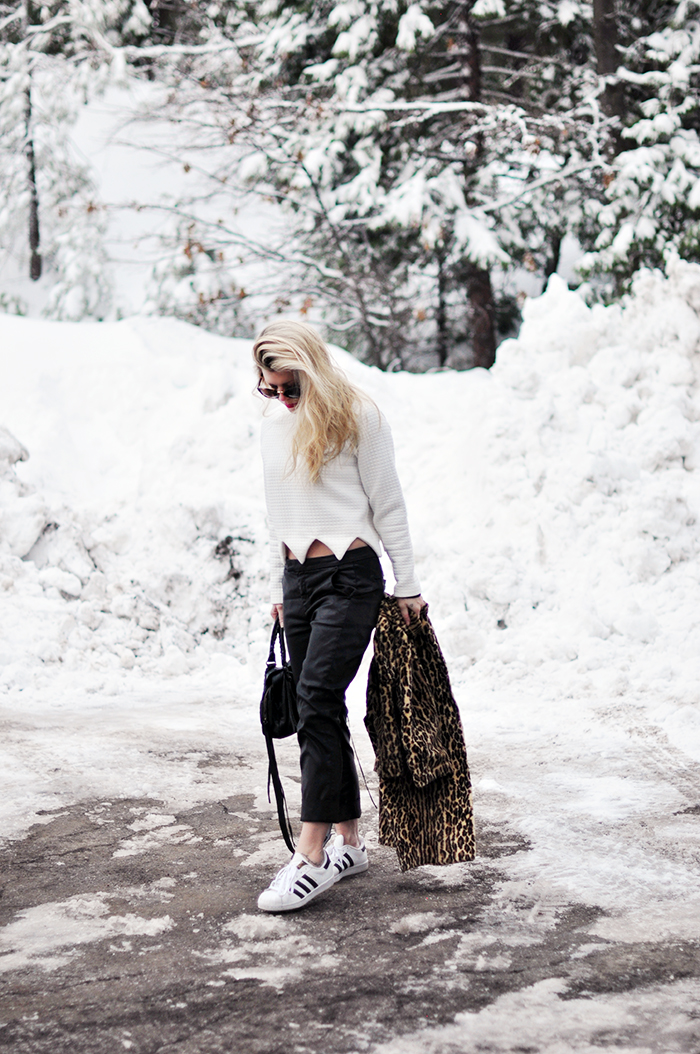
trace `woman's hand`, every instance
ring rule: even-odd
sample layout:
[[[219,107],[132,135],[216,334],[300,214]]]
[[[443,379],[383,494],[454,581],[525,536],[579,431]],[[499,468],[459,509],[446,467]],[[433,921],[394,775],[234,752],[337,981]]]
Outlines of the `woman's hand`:
[[[273,604],[271,608],[271,615],[273,623],[279,616],[280,626],[284,626],[283,608],[283,604]]]
[[[410,626],[413,614],[418,617],[421,610],[426,606],[426,601],[419,595],[415,597],[400,597],[396,598],[402,615],[407,626]]]

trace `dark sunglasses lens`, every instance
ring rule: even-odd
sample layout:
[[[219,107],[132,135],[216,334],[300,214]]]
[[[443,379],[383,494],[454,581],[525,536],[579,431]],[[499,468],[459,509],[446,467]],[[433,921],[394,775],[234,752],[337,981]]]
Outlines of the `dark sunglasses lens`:
[[[269,399],[278,398],[281,396],[291,400],[298,400],[301,394],[301,390],[299,386],[295,385],[290,385],[279,391],[275,389],[261,386],[257,387],[260,394]]]

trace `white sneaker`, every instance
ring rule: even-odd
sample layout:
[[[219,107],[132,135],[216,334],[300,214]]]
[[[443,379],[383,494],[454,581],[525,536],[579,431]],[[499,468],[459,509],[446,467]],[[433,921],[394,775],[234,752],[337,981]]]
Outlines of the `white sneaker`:
[[[348,876],[365,872],[369,867],[368,856],[364,841],[359,848],[345,844],[343,836],[339,834],[335,839],[333,844],[329,851],[329,856],[335,872],[335,881]]]
[[[258,908],[263,911],[272,912],[292,911],[303,907],[314,898],[332,886],[335,881],[335,869],[332,865],[329,854],[324,851],[324,862],[316,867],[300,854],[296,852],[288,864],[279,871],[268,888],[261,893],[258,899]]]

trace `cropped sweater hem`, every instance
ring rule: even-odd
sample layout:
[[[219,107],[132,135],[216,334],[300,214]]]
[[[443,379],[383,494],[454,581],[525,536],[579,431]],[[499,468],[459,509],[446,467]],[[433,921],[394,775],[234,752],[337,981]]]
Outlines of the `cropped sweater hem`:
[[[356,451],[346,449],[324,466],[316,484],[310,481],[305,465],[291,466],[291,452],[295,422],[293,413],[278,407],[263,421],[262,450],[271,552],[270,581],[272,603],[282,603],[282,577],[286,548],[303,564],[313,540],[323,542],[339,560],[358,537],[381,555],[384,549],[388,554],[396,580],[395,595],[401,597],[420,595],[420,585],[414,571],[413,554],[402,491],[396,470],[393,443],[388,423],[375,406],[359,407],[359,439]]]

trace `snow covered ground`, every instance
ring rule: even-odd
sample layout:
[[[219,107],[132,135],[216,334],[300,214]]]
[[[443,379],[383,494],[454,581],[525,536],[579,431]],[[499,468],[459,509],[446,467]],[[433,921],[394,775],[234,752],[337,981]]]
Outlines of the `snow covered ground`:
[[[501,862],[503,905],[527,891],[547,927],[561,903],[581,903],[601,910],[589,933],[597,944],[700,940],[699,828],[700,778],[699,635],[700,267],[676,262],[666,277],[644,272],[623,306],[590,309],[555,276],[543,296],[527,303],[520,339],[504,344],[490,373],[382,374],[337,351],[342,365],[381,404],[393,428],[421,580],[461,708],[475,783],[475,809],[481,822],[507,823],[532,849]],[[133,319],[111,324],[66,324],[0,316],[0,764],[3,774],[0,824],[5,838],[19,838],[50,811],[95,798],[154,798],[167,810],[123,844],[124,853],[138,853],[143,839],[183,838],[170,813],[235,793],[254,793],[259,810],[268,810],[257,710],[267,638],[266,545],[258,441],[261,408],[254,394],[249,342],[223,339],[169,320]],[[489,1036],[492,1050],[512,1050],[512,1016],[520,1018],[522,1042],[547,1051],[587,1050],[597,1028],[624,1021],[631,1010],[624,996],[605,997],[588,1022],[576,1000],[566,1002],[569,1032],[559,1035],[552,1023],[556,981],[513,995],[494,1029],[498,1004],[388,1051],[465,1049]],[[639,1011],[667,1024],[680,1045],[639,1045],[624,1050],[686,1050],[689,1008],[700,992],[697,979],[640,994]],[[41,946],[26,928],[8,933],[15,966],[60,955],[61,940]],[[233,748],[255,762],[239,772],[198,768],[202,752]],[[362,762],[371,767],[371,750],[362,730],[362,673],[351,690],[351,718]],[[104,903],[95,901],[95,941],[105,932]],[[467,941],[445,969],[457,968],[471,953]],[[294,773],[294,752],[284,748],[283,769]]]

